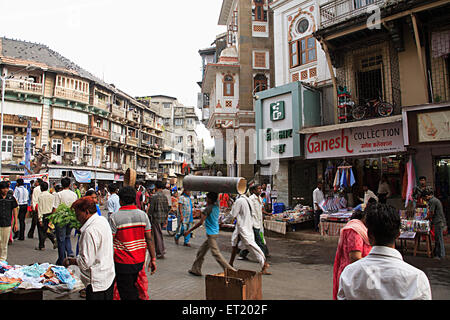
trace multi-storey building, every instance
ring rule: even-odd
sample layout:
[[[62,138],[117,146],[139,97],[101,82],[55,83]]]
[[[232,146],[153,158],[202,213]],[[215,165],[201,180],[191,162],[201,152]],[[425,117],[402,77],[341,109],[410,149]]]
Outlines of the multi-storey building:
[[[216,52],[213,57],[212,53],[200,51],[206,65],[202,82],[202,93],[203,117],[207,127],[215,138],[216,156],[226,162],[226,176],[242,176],[250,180],[254,178],[256,161],[254,143],[255,129],[254,94],[273,86],[274,81],[273,62],[273,17],[267,0],[239,1],[223,0],[219,20],[219,25],[227,26],[227,32],[225,36],[226,48],[220,40],[224,37],[218,36],[216,40]]]
[[[151,105],[142,103],[111,85],[104,82],[44,45],[4,38],[0,38],[0,63],[1,73],[7,77],[5,84],[4,125],[2,157],[3,162],[3,174],[24,174],[23,168],[19,164],[24,158],[24,142],[27,120],[32,119],[32,138],[33,152],[42,149],[50,154],[48,169],[50,178],[58,179],[64,176],[73,176],[73,171],[83,171],[91,175],[92,181],[117,181],[123,179],[123,175],[127,168],[136,168],[139,179],[156,180],[157,167],[163,144],[162,127],[162,118],[153,110]]]
[[[189,173],[193,169],[195,164],[198,163],[197,154],[201,154],[201,144],[199,144],[197,134],[195,130],[199,120],[194,107],[187,107],[180,103],[177,98],[161,95],[147,97],[157,109],[162,119],[164,132],[164,139],[165,143],[162,152],[162,156],[159,165],[159,176],[164,179],[169,179],[172,184],[182,185],[183,177]]]
[[[303,198],[311,204],[313,186],[302,187],[323,178],[331,193],[335,175],[339,167],[351,167],[356,182],[352,188],[345,188],[350,205],[356,204],[363,183],[376,193],[381,176],[387,177],[393,196],[387,201],[399,208],[405,207],[402,192],[406,163],[411,159],[417,163],[416,176],[425,175],[441,199],[448,204],[448,165],[450,161],[449,110],[449,6],[448,1],[352,1],[348,0],[320,1],[316,4],[304,2],[277,0],[271,5],[275,12],[276,74],[277,88],[260,93],[256,111],[262,130],[275,130],[281,122],[280,108],[276,109],[276,117],[270,117],[273,103],[285,106],[283,113],[286,118],[293,116],[298,125],[294,127],[292,140],[276,139],[277,143],[294,144],[294,157],[286,152],[286,158],[290,165],[285,171],[282,166],[273,180],[279,195],[288,193],[282,202],[295,204],[294,198]],[[318,92],[318,99],[306,100],[308,91]],[[309,61],[309,53],[316,48],[317,62]],[[318,80],[311,81],[310,69],[316,67]],[[267,139],[260,137],[258,144],[262,150]]]

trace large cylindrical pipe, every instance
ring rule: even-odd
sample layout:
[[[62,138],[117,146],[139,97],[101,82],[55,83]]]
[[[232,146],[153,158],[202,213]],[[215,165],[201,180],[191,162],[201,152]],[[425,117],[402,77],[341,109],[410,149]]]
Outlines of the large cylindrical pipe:
[[[228,177],[206,176],[196,176],[190,175],[183,178],[183,188],[190,191],[215,192],[220,193],[245,194],[247,187],[247,179],[240,177]]]

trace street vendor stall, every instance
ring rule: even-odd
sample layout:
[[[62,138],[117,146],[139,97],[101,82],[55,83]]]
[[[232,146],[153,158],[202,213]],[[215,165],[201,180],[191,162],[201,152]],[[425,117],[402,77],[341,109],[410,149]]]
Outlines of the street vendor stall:
[[[279,233],[284,234],[290,230],[295,231],[297,225],[313,220],[313,210],[308,206],[304,206],[299,204],[291,210],[286,210],[280,213],[274,213],[271,215],[265,217],[264,224],[265,229],[268,230]]]
[[[350,219],[353,213],[353,208],[347,206],[347,201],[344,197],[342,193],[330,193],[319,205],[323,212],[320,217],[319,229],[322,236],[340,236],[340,231]]]
[[[16,265],[12,266],[4,261],[0,261],[0,300],[21,300],[25,297],[40,300],[42,300],[44,290],[49,290],[56,293],[63,294],[67,294],[81,290],[84,286],[78,276],[72,271],[63,267],[47,263],[28,265]]]
[[[420,243],[423,239],[426,244],[426,251],[422,251],[429,257],[432,258],[432,239],[430,223],[428,220],[424,220],[427,214],[427,208],[415,208],[413,216],[409,215],[406,210],[400,210],[401,224],[401,233],[398,239],[400,243],[400,250],[403,254],[407,252],[407,240],[414,241],[413,254],[415,256],[419,253],[423,253],[420,249]]]

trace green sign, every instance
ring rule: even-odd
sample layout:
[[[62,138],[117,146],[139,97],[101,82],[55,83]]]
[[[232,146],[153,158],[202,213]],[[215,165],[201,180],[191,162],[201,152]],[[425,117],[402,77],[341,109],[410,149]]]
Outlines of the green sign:
[[[270,105],[270,120],[273,121],[277,121],[284,120],[285,118],[285,105],[284,101],[280,101]]]

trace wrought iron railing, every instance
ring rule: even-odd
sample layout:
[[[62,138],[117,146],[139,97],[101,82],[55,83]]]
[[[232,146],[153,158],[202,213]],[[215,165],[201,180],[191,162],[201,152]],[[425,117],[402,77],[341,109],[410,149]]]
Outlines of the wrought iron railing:
[[[335,1],[332,1],[320,6],[321,28],[325,28],[344,21],[349,19],[360,15],[366,13],[369,6],[376,5],[383,5],[385,2],[385,0],[339,0]]]

